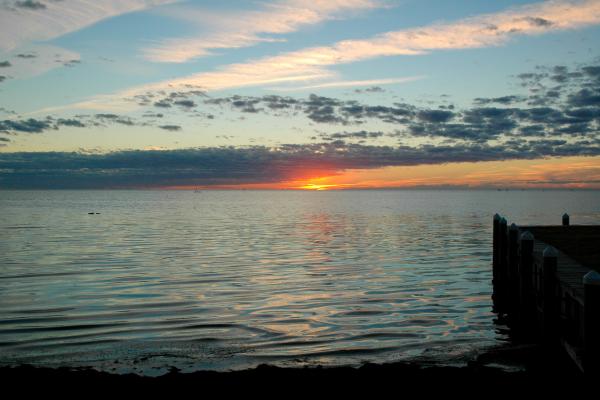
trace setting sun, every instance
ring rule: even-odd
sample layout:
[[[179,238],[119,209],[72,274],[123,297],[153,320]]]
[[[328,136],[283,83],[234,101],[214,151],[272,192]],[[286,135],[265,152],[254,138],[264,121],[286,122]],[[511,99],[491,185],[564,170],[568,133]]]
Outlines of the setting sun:
[[[315,190],[319,191],[323,190],[327,190],[331,188],[335,188],[339,187],[339,185],[331,184],[311,184],[313,183],[302,186],[298,188],[300,189],[307,190]]]

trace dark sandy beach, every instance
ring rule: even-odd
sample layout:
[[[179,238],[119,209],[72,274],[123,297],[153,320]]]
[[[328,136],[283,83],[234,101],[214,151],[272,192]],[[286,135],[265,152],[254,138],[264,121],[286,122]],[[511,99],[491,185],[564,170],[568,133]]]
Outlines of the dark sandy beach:
[[[520,386],[550,390],[568,385],[578,385],[585,378],[561,352],[533,345],[509,345],[489,350],[460,367],[441,366],[425,362],[409,362],[382,364],[366,364],[359,367],[323,367],[285,368],[263,365],[253,369],[226,372],[200,371],[184,374],[174,368],[167,374],[157,377],[148,377],[132,374],[120,375],[88,369],[50,368],[38,368],[30,366],[4,367],[0,369],[0,375],[5,385],[32,388],[64,389],[76,385],[84,387],[104,389],[112,387],[141,388],[148,390],[155,388],[223,388],[240,387],[257,388],[272,385],[290,385],[306,391],[305,385],[323,384],[327,386],[348,389],[370,385],[380,388],[396,385],[400,387],[420,387],[425,391],[442,389],[438,384],[449,385],[468,385],[473,388],[480,384],[491,384],[499,390]]]

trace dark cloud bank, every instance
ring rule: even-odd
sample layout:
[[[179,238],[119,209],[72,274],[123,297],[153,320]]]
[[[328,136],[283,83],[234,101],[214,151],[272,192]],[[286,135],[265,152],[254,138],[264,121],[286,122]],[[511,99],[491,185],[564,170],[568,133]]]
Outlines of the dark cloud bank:
[[[347,169],[523,159],[572,156],[600,156],[600,66],[584,66],[571,70],[563,66],[539,68],[531,73],[521,74],[517,78],[528,94],[517,94],[491,98],[476,98],[470,108],[459,110],[446,103],[438,108],[423,108],[408,104],[369,105],[354,101],[312,95],[302,98],[271,95],[258,97],[242,96],[210,98],[200,91],[166,93],[162,92],[138,96],[133,100],[152,109],[144,117],[164,118],[162,112],[172,108],[184,112],[192,112],[201,107],[226,107],[242,113],[263,113],[276,116],[303,115],[316,125],[338,125],[346,128],[337,133],[319,135],[320,143],[275,146],[224,147],[163,151],[122,151],[105,154],[90,154],[55,152],[45,153],[0,153],[0,188],[109,188],[278,182],[298,178],[310,172],[334,173]],[[48,117],[44,119],[0,120],[0,134],[33,134],[66,126],[74,127],[105,126],[112,124],[149,126],[150,122],[113,114],[96,114],[65,119]],[[369,121],[378,121],[393,126],[391,133],[347,129],[351,126],[359,126]],[[376,146],[368,143],[386,136],[396,138],[398,146]],[[162,122],[155,126],[169,133],[181,130],[180,126]],[[435,144],[406,146],[407,139],[431,139]]]
[[[591,146],[569,145],[561,141],[538,141],[533,143],[525,143],[496,146],[472,144],[463,145],[407,147],[370,146],[357,144],[323,143],[319,144],[285,145],[275,148],[261,146],[247,147],[226,147],[160,151],[122,151],[105,154],[89,154],[58,152],[36,153],[0,153],[0,188],[110,188],[229,184],[277,182],[300,178],[311,171],[325,174],[347,169],[413,165],[537,158],[547,156],[600,155],[600,147],[598,142]]]

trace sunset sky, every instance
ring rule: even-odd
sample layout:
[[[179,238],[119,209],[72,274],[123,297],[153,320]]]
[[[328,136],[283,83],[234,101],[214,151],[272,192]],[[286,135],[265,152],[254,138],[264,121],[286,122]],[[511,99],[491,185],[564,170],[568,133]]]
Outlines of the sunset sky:
[[[322,189],[432,187],[600,188],[600,0],[575,1],[403,0],[145,1],[0,0],[0,188],[291,188]]]

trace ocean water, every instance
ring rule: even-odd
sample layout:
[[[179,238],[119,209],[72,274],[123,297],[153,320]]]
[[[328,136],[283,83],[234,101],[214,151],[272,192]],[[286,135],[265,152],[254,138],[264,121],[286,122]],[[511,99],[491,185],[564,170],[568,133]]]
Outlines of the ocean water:
[[[379,191],[0,191],[0,365],[27,363],[48,366],[90,366],[107,371],[161,374],[172,366],[187,371],[205,369],[222,370],[246,368],[265,363],[290,366],[309,365],[357,365],[364,362],[383,362],[429,357],[450,361],[507,340],[503,329],[494,324],[491,297],[491,216],[497,211],[520,224],[560,224],[562,212],[569,212],[572,224],[600,224],[600,191],[477,191],[391,190]]]

